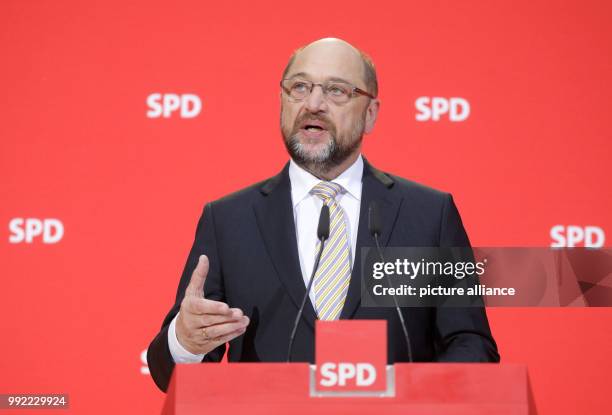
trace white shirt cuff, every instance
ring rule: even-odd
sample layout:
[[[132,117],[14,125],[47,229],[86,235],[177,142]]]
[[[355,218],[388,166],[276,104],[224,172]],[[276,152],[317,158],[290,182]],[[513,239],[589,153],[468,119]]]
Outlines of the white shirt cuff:
[[[206,354],[194,354],[190,352],[183,347],[178,340],[176,333],[176,321],[178,313],[174,318],[170,324],[168,332],[168,343],[170,352],[173,359],[175,363],[200,363]]]

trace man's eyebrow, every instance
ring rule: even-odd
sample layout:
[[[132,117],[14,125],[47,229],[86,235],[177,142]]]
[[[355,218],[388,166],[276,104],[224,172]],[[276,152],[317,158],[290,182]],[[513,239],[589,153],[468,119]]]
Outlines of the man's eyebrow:
[[[308,74],[304,72],[299,72],[295,74],[294,74],[287,79],[292,79],[296,77],[308,77]]]
[[[326,80],[336,82],[341,82],[349,84],[353,84],[353,83],[345,79],[338,77],[331,77]]]
[[[327,80],[325,81],[340,82],[341,82],[353,85],[353,83],[343,78],[337,77],[330,77],[325,79]],[[299,72],[297,73],[292,75],[287,79],[292,79],[298,77],[310,78],[308,74],[304,72]]]

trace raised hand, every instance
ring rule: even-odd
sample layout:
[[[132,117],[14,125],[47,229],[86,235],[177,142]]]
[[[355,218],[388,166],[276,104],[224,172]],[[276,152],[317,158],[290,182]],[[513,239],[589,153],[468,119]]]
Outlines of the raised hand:
[[[204,285],[209,269],[209,260],[205,255],[201,255],[192,276],[181,305],[179,315],[176,322],[176,332],[179,343],[187,350],[194,354],[204,354],[244,333],[249,323],[249,319],[239,308],[231,308],[225,303],[204,298]]]

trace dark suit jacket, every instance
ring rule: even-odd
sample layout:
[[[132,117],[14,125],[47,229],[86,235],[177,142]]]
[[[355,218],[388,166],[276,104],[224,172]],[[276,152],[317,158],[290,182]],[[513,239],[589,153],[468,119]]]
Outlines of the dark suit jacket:
[[[296,314],[306,289],[300,270],[287,164],[281,173],[270,179],[206,205],[196,231],[195,239],[180,281],[175,303],[163,322],[161,330],[150,344],[147,357],[151,375],[160,389],[166,390],[174,365],[167,342],[169,324],[177,313],[192,273],[201,254],[206,254],[210,260],[210,268],[205,287],[205,297],[226,302],[231,306],[241,308],[251,321],[245,334],[232,341],[229,350],[229,362],[285,361],[288,341]],[[365,162],[360,215],[354,264],[360,264],[360,247],[375,245],[367,227],[368,206],[372,200],[378,201],[382,220],[381,245],[386,246],[469,246],[469,241],[451,196],[415,183],[380,172]],[[403,308],[403,314],[409,331],[414,361],[492,362],[499,361],[496,345],[492,337],[484,308]],[[386,319],[388,323],[388,363],[408,361],[407,350],[398,316],[393,308],[368,308],[360,306],[360,266],[354,266],[341,319]],[[312,304],[308,301],[296,335],[291,361],[314,362],[314,325],[316,314]],[[225,345],[205,355],[204,362],[219,362],[225,352]]]

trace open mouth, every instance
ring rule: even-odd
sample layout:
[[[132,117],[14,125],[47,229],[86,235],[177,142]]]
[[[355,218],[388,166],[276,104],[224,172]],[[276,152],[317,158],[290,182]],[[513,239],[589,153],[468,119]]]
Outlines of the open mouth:
[[[303,126],[303,129],[310,132],[316,132],[325,131],[325,128],[321,127],[323,126],[315,125],[308,124]]]

